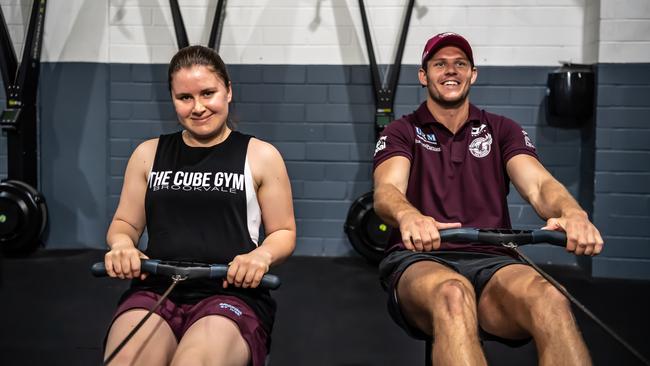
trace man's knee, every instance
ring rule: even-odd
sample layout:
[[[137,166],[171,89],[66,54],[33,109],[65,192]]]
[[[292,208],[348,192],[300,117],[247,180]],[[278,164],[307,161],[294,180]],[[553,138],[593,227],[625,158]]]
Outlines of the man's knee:
[[[542,281],[536,281],[535,290],[531,291],[527,300],[532,317],[537,326],[546,328],[555,325],[566,325],[568,321],[572,321],[573,319],[569,300],[555,286],[544,280]]]
[[[458,279],[450,279],[444,281],[437,286],[434,291],[433,298],[434,312],[451,316],[461,316],[467,314],[468,311],[475,313],[475,296],[472,288],[470,284]]]

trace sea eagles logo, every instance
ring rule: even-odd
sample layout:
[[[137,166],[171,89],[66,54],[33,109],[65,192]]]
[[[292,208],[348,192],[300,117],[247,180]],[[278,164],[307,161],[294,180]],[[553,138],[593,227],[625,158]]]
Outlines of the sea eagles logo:
[[[487,133],[485,136],[477,137],[471,142],[469,146],[469,150],[472,155],[478,158],[482,158],[486,156],[490,153],[491,149],[492,139],[491,134]]]
[[[387,136],[381,136],[377,142],[376,144],[376,148],[374,153],[375,155],[380,151],[386,148],[386,142]]]

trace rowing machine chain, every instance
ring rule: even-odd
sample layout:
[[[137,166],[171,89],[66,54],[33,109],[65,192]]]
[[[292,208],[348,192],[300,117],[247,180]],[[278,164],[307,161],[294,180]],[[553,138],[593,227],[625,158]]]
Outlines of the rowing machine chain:
[[[520,251],[516,243],[512,242],[501,243],[502,246],[512,249],[519,257],[521,259],[535,270],[569,300],[573,304],[611,336],[616,340],[645,365],[650,366],[650,360],[646,359],[643,355],[594,314],[565,289],[560,283],[534,263],[534,262]]]
[[[168,296],[174,288],[178,283],[187,279],[188,275],[175,274],[171,275],[172,283],[158,300],[156,303],[147,313],[136,325],[130,332],[111,353],[104,361],[104,366],[108,365],[114,358],[117,354],[126,344],[140,328],[153,313],[162,303]]]
[[[186,280],[189,277],[186,275],[175,274],[171,276],[171,278],[175,284],[182,281]]]

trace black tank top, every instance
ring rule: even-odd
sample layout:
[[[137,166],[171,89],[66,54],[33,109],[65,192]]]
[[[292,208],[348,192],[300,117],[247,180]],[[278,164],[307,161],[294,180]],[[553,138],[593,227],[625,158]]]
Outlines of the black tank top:
[[[181,132],[160,136],[152,169],[149,175],[145,203],[146,220],[149,240],[144,254],[154,259],[198,262],[212,264],[227,264],[238,254],[247,253],[256,248],[261,218],[260,211],[253,184],[252,174],[246,160],[248,144],[251,137],[234,131],[221,143],[211,147],[190,147],[184,143]],[[213,294],[226,294],[236,296],[246,302],[257,313],[269,335],[273,324],[275,305],[267,290],[253,289],[222,288],[222,281],[200,280],[182,281],[169,296],[172,301],[183,303],[195,303]],[[171,284],[171,279],[150,275],[145,281],[133,280],[130,292],[145,289],[161,293]]]

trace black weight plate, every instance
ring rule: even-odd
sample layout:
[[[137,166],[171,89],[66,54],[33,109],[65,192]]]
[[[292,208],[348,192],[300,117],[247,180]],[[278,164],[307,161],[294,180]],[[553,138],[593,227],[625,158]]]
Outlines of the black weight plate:
[[[34,188],[24,182],[13,180],[8,180],[0,183],[0,210],[6,211],[4,223],[8,225],[0,231],[0,248],[4,254],[15,256],[26,255],[33,251],[38,245],[47,223],[47,208],[43,198]],[[2,217],[0,213],[0,221],[2,221]],[[12,215],[11,219],[8,215]]]
[[[365,220],[365,227],[369,245],[371,245],[377,250],[383,252],[389,239],[390,233],[390,229],[377,215],[374,211],[375,210],[371,210],[366,212],[364,216]]]
[[[25,220],[24,210],[22,208],[15,195],[2,191],[0,194],[0,238],[10,238],[16,236],[17,232],[19,231]]]
[[[390,233],[390,228],[384,224],[374,211],[373,206],[373,192],[371,191],[359,197],[350,207],[344,228],[350,242],[354,249],[367,260],[372,263],[376,264],[383,258],[384,250],[388,241]]]

